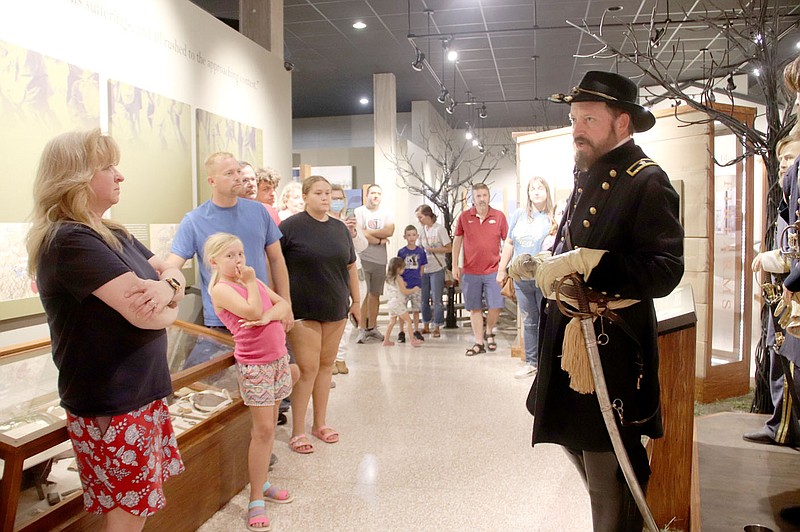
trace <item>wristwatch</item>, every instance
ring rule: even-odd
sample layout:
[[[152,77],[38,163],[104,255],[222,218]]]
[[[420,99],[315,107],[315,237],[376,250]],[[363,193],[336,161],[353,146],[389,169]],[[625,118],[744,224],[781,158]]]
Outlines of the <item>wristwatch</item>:
[[[170,308],[173,308],[178,304],[173,301],[178,292],[182,290],[181,283],[177,279],[173,278],[167,278],[163,280],[174,290],[173,297],[167,306]]]

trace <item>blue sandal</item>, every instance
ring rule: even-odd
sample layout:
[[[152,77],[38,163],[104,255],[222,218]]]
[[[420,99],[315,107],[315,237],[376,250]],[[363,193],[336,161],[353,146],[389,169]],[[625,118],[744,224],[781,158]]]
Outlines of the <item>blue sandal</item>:
[[[265,508],[265,504],[263,500],[257,500],[249,502],[248,506],[247,525],[248,530],[254,532],[262,532],[270,530],[270,521],[266,514]]]

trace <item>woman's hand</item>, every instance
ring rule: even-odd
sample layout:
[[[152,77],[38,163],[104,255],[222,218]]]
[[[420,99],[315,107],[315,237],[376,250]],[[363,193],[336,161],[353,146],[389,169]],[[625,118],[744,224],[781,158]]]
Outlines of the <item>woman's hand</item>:
[[[349,311],[349,316],[353,316],[355,318],[356,324],[361,324],[361,308],[360,303],[353,301],[351,304]]]
[[[130,301],[130,308],[135,314],[141,318],[147,318],[162,311],[172,300],[174,295],[174,291],[171,286],[164,281],[160,281],[140,279],[128,288],[123,296]]]
[[[348,218],[343,221],[349,230],[350,232],[351,237],[354,238],[357,236],[356,225],[356,218],[354,217],[350,217],[352,218]]]

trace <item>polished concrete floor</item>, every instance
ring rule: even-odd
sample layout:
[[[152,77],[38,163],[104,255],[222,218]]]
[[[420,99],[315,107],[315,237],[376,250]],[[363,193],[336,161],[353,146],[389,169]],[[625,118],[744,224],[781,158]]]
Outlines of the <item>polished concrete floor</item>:
[[[331,391],[328,422],[340,432],[340,443],[326,444],[311,436],[316,451],[309,455],[296,454],[288,449],[289,425],[278,427],[275,450],[279,460],[270,476],[272,483],[289,489],[296,498],[290,505],[267,504],[272,530],[437,531],[476,530],[591,531],[590,504],[581,480],[559,447],[549,445],[529,446],[532,420],[524,405],[532,379],[516,380],[512,374],[522,363],[510,356],[511,332],[498,331],[498,351],[467,358],[463,353],[472,340],[466,329],[446,330],[440,339],[429,338],[420,349],[403,343],[388,349],[376,342],[363,345],[352,344],[347,361],[351,373],[334,377],[337,387]],[[242,491],[200,528],[202,532],[244,530],[248,490]]]

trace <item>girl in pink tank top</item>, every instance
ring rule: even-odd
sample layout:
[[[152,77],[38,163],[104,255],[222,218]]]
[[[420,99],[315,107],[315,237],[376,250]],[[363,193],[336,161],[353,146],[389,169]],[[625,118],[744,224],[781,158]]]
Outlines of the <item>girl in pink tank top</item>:
[[[271,485],[267,478],[280,402],[291,393],[292,386],[284,329],[280,321],[291,313],[290,305],[256,277],[254,269],[246,265],[243,244],[236,236],[224,232],[210,236],[205,245],[205,258],[212,273],[208,290],[218,317],[232,333],[235,343],[234,355],[236,360],[240,392],[251,413],[253,424],[248,455],[251,493],[246,523],[249,530],[269,530],[269,523],[264,502],[287,503],[294,500],[288,491]]]

